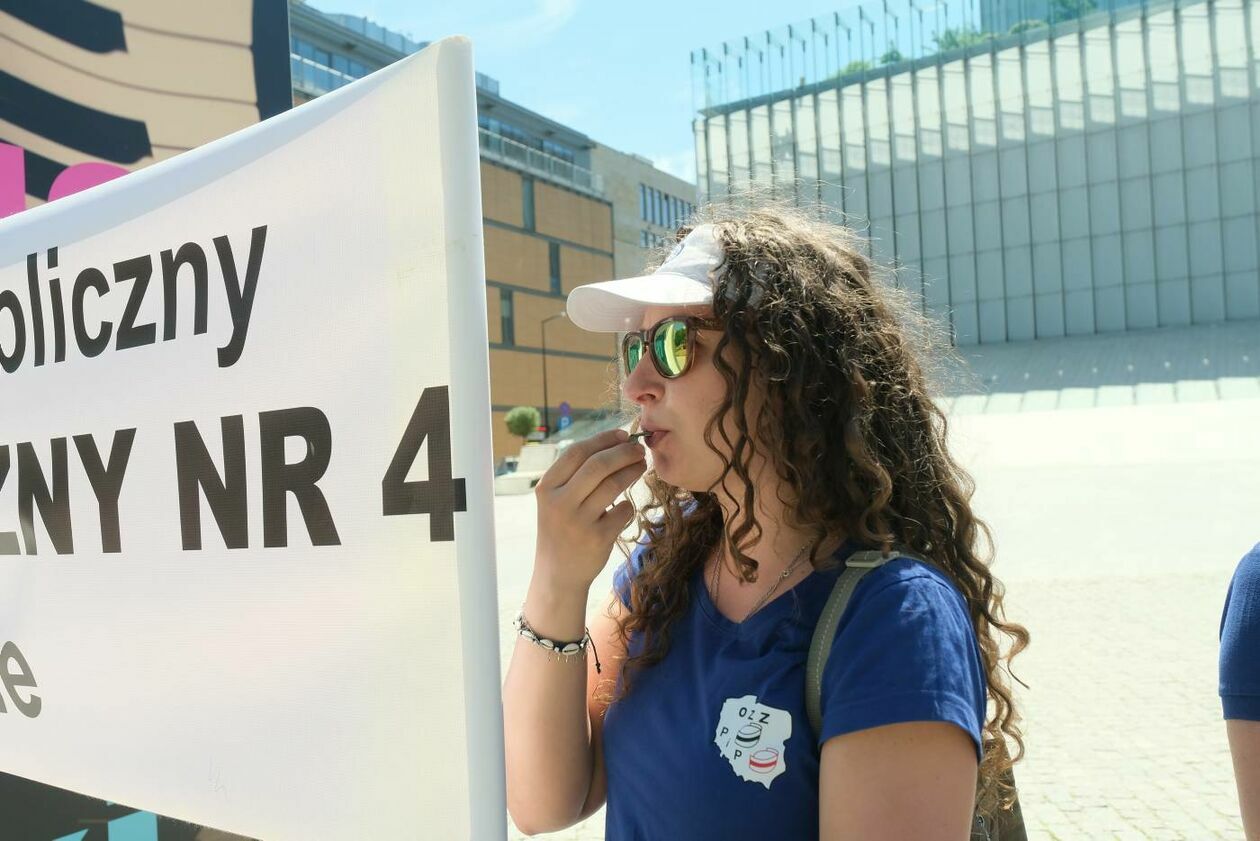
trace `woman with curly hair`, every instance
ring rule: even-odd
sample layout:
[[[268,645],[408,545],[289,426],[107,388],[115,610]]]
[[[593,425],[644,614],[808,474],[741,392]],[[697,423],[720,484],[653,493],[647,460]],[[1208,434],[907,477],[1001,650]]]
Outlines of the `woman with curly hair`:
[[[607,839],[967,839],[975,810],[992,815],[1011,802],[1007,771],[1024,750],[1010,684],[1009,659],[1027,644],[1027,631],[1003,618],[1002,590],[980,553],[988,531],[971,511],[972,482],[946,450],[945,416],[928,395],[923,362],[912,344],[928,332],[895,291],[878,282],[856,235],[795,210],[710,208],[705,224],[681,229],[673,253],[649,276],[578,286],[569,296],[568,317],[588,331],[622,332],[623,396],[636,407],[647,448],[620,429],[571,445],[539,482],[535,564],[504,689],[508,805],[517,827],[528,834],[568,827],[607,805]],[[822,677],[821,731],[815,735],[806,720],[806,658],[819,616],[848,558],[865,549],[893,555],[858,583],[839,622]],[[643,475],[650,498],[638,513],[639,541],[616,575],[605,608],[585,623],[589,591],[635,511],[632,501],[616,499]]]

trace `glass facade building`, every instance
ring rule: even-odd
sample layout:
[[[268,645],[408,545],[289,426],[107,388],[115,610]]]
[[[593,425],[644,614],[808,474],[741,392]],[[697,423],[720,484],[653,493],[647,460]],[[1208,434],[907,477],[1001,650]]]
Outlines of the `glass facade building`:
[[[714,198],[755,186],[840,210],[858,227],[869,221],[871,253],[951,328],[958,345],[1010,341],[1260,317],[1257,84],[1260,22],[1249,0],[1199,0],[1096,7],[1093,0],[1052,0],[1037,7],[1005,3],[1001,14],[1016,24],[990,33],[996,4],[901,1],[867,6],[692,53],[697,169],[702,197]]]
[[[290,68],[295,105],[345,86],[428,45],[428,41],[418,41],[359,16],[323,12],[300,0],[290,0]],[[589,169],[589,140],[580,134],[508,105],[501,97],[499,81],[479,71],[474,75],[478,98],[479,139],[483,156],[505,165],[526,168],[533,174],[602,198],[602,179]]]

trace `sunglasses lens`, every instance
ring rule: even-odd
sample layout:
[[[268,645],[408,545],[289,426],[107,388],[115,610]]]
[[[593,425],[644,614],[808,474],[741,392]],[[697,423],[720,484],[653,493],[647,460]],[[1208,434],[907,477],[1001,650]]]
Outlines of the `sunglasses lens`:
[[[686,323],[682,321],[667,321],[659,327],[653,339],[653,352],[667,376],[672,377],[680,376],[687,369],[688,340]]]
[[[641,337],[637,335],[631,335],[627,337],[623,347],[623,362],[625,366],[625,372],[627,376],[633,372],[637,366],[641,358],[643,349],[643,343]]]

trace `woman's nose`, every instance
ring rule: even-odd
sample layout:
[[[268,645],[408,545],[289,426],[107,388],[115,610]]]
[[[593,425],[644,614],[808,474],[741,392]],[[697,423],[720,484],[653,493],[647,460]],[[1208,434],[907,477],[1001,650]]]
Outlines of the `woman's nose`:
[[[660,398],[664,383],[648,357],[645,353],[640,359],[636,367],[624,379],[622,383],[622,391],[625,398],[639,404]]]

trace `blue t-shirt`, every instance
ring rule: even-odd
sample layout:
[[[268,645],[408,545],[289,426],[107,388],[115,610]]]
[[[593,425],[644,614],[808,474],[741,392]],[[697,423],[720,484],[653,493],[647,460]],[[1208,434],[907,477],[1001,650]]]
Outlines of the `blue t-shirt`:
[[[1260,544],[1257,544],[1241,561],[1232,579],[1225,603],[1220,632],[1219,689],[1225,718],[1260,721]]]
[[[805,711],[805,663],[814,628],[842,567],[815,572],[741,623],[732,622],[717,611],[698,569],[691,582],[690,605],[674,627],[670,650],[663,661],[636,674],[630,694],[609,706],[603,730],[608,788],[605,837],[610,841],[654,839],[817,839],[820,745],[833,736],[897,722],[942,721],[956,724],[973,738],[979,759],[987,688],[981,657],[964,599],[948,579],[931,566],[902,557],[868,573],[855,590],[840,622],[823,678],[823,731],[816,741]],[[625,603],[629,581],[651,556],[642,544],[615,574],[614,585]],[[840,560],[859,548],[848,543],[836,555]],[[629,642],[632,654],[642,649],[637,634]]]

